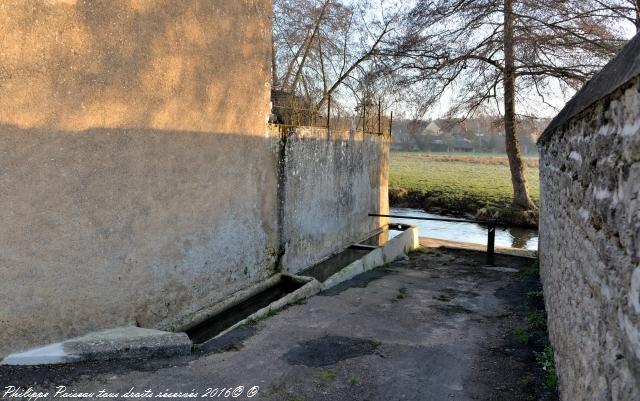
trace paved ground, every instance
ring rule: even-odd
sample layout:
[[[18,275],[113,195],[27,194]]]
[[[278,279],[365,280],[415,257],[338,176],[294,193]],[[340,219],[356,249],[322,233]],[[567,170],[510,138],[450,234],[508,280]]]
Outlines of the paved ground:
[[[253,386],[259,386],[259,391],[252,399],[280,401],[347,400],[458,400],[502,400],[507,401],[545,399],[540,393],[542,372],[537,368],[531,348],[514,337],[512,329],[525,326],[522,305],[527,295],[537,284],[520,273],[482,268],[483,254],[469,251],[437,251],[413,254],[410,260],[396,263],[361,276],[337,288],[286,309],[276,316],[239,329],[197,351],[196,355],[165,360],[119,362],[48,368],[0,368],[0,386],[20,385],[46,389],[65,384],[68,392],[97,392],[102,389],[122,395],[132,387],[138,392],[195,392],[202,396],[208,388],[234,388],[244,385],[244,393],[236,399],[247,399],[247,391]],[[522,271],[531,265],[531,260],[497,255],[498,266]]]

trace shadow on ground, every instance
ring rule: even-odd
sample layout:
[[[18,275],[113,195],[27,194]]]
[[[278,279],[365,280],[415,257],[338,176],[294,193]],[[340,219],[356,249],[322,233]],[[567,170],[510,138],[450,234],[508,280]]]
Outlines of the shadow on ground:
[[[64,384],[72,391],[96,393],[101,390],[123,394],[133,387],[138,391],[204,392],[217,388],[260,387],[253,399],[280,401],[349,400],[457,400],[492,400],[501,401],[556,400],[556,393],[545,388],[546,373],[537,364],[534,351],[539,350],[544,340],[544,327],[531,328],[532,311],[541,308],[540,285],[530,259],[497,255],[497,264],[505,269],[483,268],[484,253],[458,250],[429,250],[412,254],[410,260],[398,262],[362,275],[329,291],[292,306],[273,317],[235,330],[196,349],[192,356],[165,360],[139,360],[51,367],[0,368],[0,384],[48,389]]]

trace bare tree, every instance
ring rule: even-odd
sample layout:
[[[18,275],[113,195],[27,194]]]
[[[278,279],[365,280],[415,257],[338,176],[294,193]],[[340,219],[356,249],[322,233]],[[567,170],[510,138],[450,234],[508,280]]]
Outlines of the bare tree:
[[[368,11],[370,7],[369,0],[274,0],[274,24],[273,83],[274,88],[290,94],[302,96],[309,100],[310,106],[318,110],[343,87],[348,92],[348,83],[354,88],[371,67],[365,65],[374,59],[392,31],[394,26],[400,19],[397,15],[381,14],[373,16]]]
[[[514,208],[525,210],[535,208],[528,194],[516,130],[517,108],[524,108],[533,97],[550,107],[558,107],[550,99],[557,96],[559,90],[570,93],[582,85],[611,58],[625,42],[625,31],[618,26],[624,19],[598,5],[596,0],[439,0],[419,0],[407,19],[403,38],[389,55],[399,61],[394,64],[394,69],[404,71],[404,84],[422,86],[427,106],[435,104],[447,93],[454,99],[450,113],[454,115],[469,115],[480,112],[497,111],[504,114],[506,147],[512,176]]]
[[[640,32],[640,0],[586,0],[582,5],[583,10],[593,15],[598,15],[602,18],[615,19],[622,19],[632,23],[635,27],[637,32]]]

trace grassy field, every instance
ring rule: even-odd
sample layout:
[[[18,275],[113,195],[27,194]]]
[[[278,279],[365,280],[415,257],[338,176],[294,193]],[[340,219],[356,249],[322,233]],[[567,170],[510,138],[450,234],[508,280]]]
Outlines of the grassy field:
[[[390,168],[390,190],[392,205],[423,208],[429,210],[439,209],[445,212],[457,214],[471,214],[481,217],[493,216],[510,221],[522,219],[512,216],[511,210],[512,190],[507,158],[503,155],[482,154],[477,155],[446,153],[395,152],[391,153]],[[526,173],[530,194],[535,203],[539,203],[538,159],[534,157],[525,157]],[[538,217],[532,215],[523,220],[532,220]]]

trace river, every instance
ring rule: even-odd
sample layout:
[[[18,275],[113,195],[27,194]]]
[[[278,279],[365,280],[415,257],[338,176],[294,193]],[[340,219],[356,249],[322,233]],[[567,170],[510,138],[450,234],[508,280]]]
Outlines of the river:
[[[487,245],[487,228],[481,225],[473,223],[461,223],[415,220],[396,218],[392,218],[390,222],[397,223],[412,224],[418,226],[420,236],[438,239]],[[497,247],[511,247],[521,249],[534,250],[538,250],[538,233],[536,229],[519,228],[515,228],[500,229],[496,229],[495,243]],[[452,217],[428,213],[418,209],[400,208],[391,208],[391,215],[437,218],[446,218],[450,219]]]

